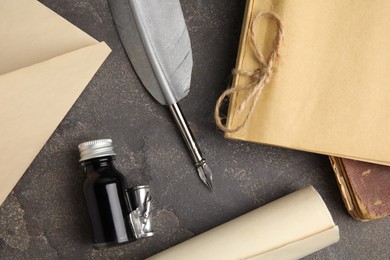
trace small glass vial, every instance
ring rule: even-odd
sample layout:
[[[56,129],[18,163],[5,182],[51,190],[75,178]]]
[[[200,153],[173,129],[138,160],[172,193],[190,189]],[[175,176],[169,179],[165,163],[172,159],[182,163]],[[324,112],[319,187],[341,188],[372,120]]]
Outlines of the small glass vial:
[[[131,199],[126,181],[124,177],[114,166],[115,155],[112,145],[112,140],[108,139],[103,139],[83,143],[78,146],[80,153],[80,162],[83,169],[86,174],[86,178],[84,184],[84,194],[88,210],[90,222],[92,227],[92,236],[94,247],[101,247],[114,244],[118,244],[133,241],[137,239],[136,235],[134,234],[132,224],[130,220],[131,212],[137,209],[131,206]]]

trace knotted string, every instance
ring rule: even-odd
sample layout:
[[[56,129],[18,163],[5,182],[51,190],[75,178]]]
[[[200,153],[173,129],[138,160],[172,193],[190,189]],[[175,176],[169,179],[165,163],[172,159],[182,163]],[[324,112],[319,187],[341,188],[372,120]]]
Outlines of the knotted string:
[[[234,75],[249,77],[252,81],[251,83],[245,86],[239,86],[225,90],[219,98],[216,105],[214,113],[215,121],[219,128],[225,132],[231,133],[239,131],[247,124],[248,120],[252,115],[257,103],[266,84],[268,84],[272,76],[274,63],[279,56],[278,51],[283,38],[283,25],[279,16],[275,13],[271,11],[258,13],[250,25],[250,41],[256,57],[259,63],[259,67],[253,71],[241,70],[233,70]],[[249,110],[241,124],[234,128],[230,128],[222,124],[222,119],[219,114],[220,108],[224,99],[232,94],[241,92],[242,91],[247,91],[247,95],[239,106],[237,112],[237,113],[241,113],[251,102]],[[257,21],[263,16],[267,16],[275,21],[277,28],[273,45],[269,58],[266,60],[255,38],[255,34],[254,27]]]

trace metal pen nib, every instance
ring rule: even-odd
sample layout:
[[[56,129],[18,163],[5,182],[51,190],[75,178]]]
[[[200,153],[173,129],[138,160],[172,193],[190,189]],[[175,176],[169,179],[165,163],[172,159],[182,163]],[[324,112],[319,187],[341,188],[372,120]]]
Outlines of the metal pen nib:
[[[199,177],[206,186],[212,191],[212,173],[210,169],[207,165],[205,160],[201,154],[197,144],[189,127],[182,113],[180,108],[177,103],[169,106],[171,112],[179,128],[185,142],[190,152],[198,172]]]
[[[205,161],[204,163],[198,166],[197,168],[198,174],[200,178],[207,187],[211,190],[213,189],[212,180],[212,173],[210,169],[206,163]]]

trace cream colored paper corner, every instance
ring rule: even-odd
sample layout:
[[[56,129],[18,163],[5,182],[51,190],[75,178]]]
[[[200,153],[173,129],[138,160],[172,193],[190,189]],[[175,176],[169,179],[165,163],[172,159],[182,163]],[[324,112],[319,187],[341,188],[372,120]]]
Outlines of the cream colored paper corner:
[[[0,0],[0,31],[1,35],[0,48],[0,75],[47,60],[54,57],[85,47],[98,43],[99,42],[46,7],[35,0]]]
[[[2,149],[0,153],[0,164],[4,166],[0,174],[0,206],[66,114],[111,51],[109,47],[103,42],[98,42],[35,0],[1,0],[0,5],[0,33],[3,37],[0,46],[0,145]]]

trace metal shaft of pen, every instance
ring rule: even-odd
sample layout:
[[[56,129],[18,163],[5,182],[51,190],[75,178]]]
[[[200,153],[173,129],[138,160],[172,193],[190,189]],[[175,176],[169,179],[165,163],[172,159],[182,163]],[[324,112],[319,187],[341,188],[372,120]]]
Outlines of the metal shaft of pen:
[[[211,172],[206,164],[205,160],[200,152],[199,148],[188,125],[186,120],[183,115],[180,108],[177,103],[169,106],[171,112],[179,128],[185,142],[189,150],[197,168],[199,176],[206,186],[210,189],[212,189],[212,177]],[[207,169],[205,170],[205,166]]]

